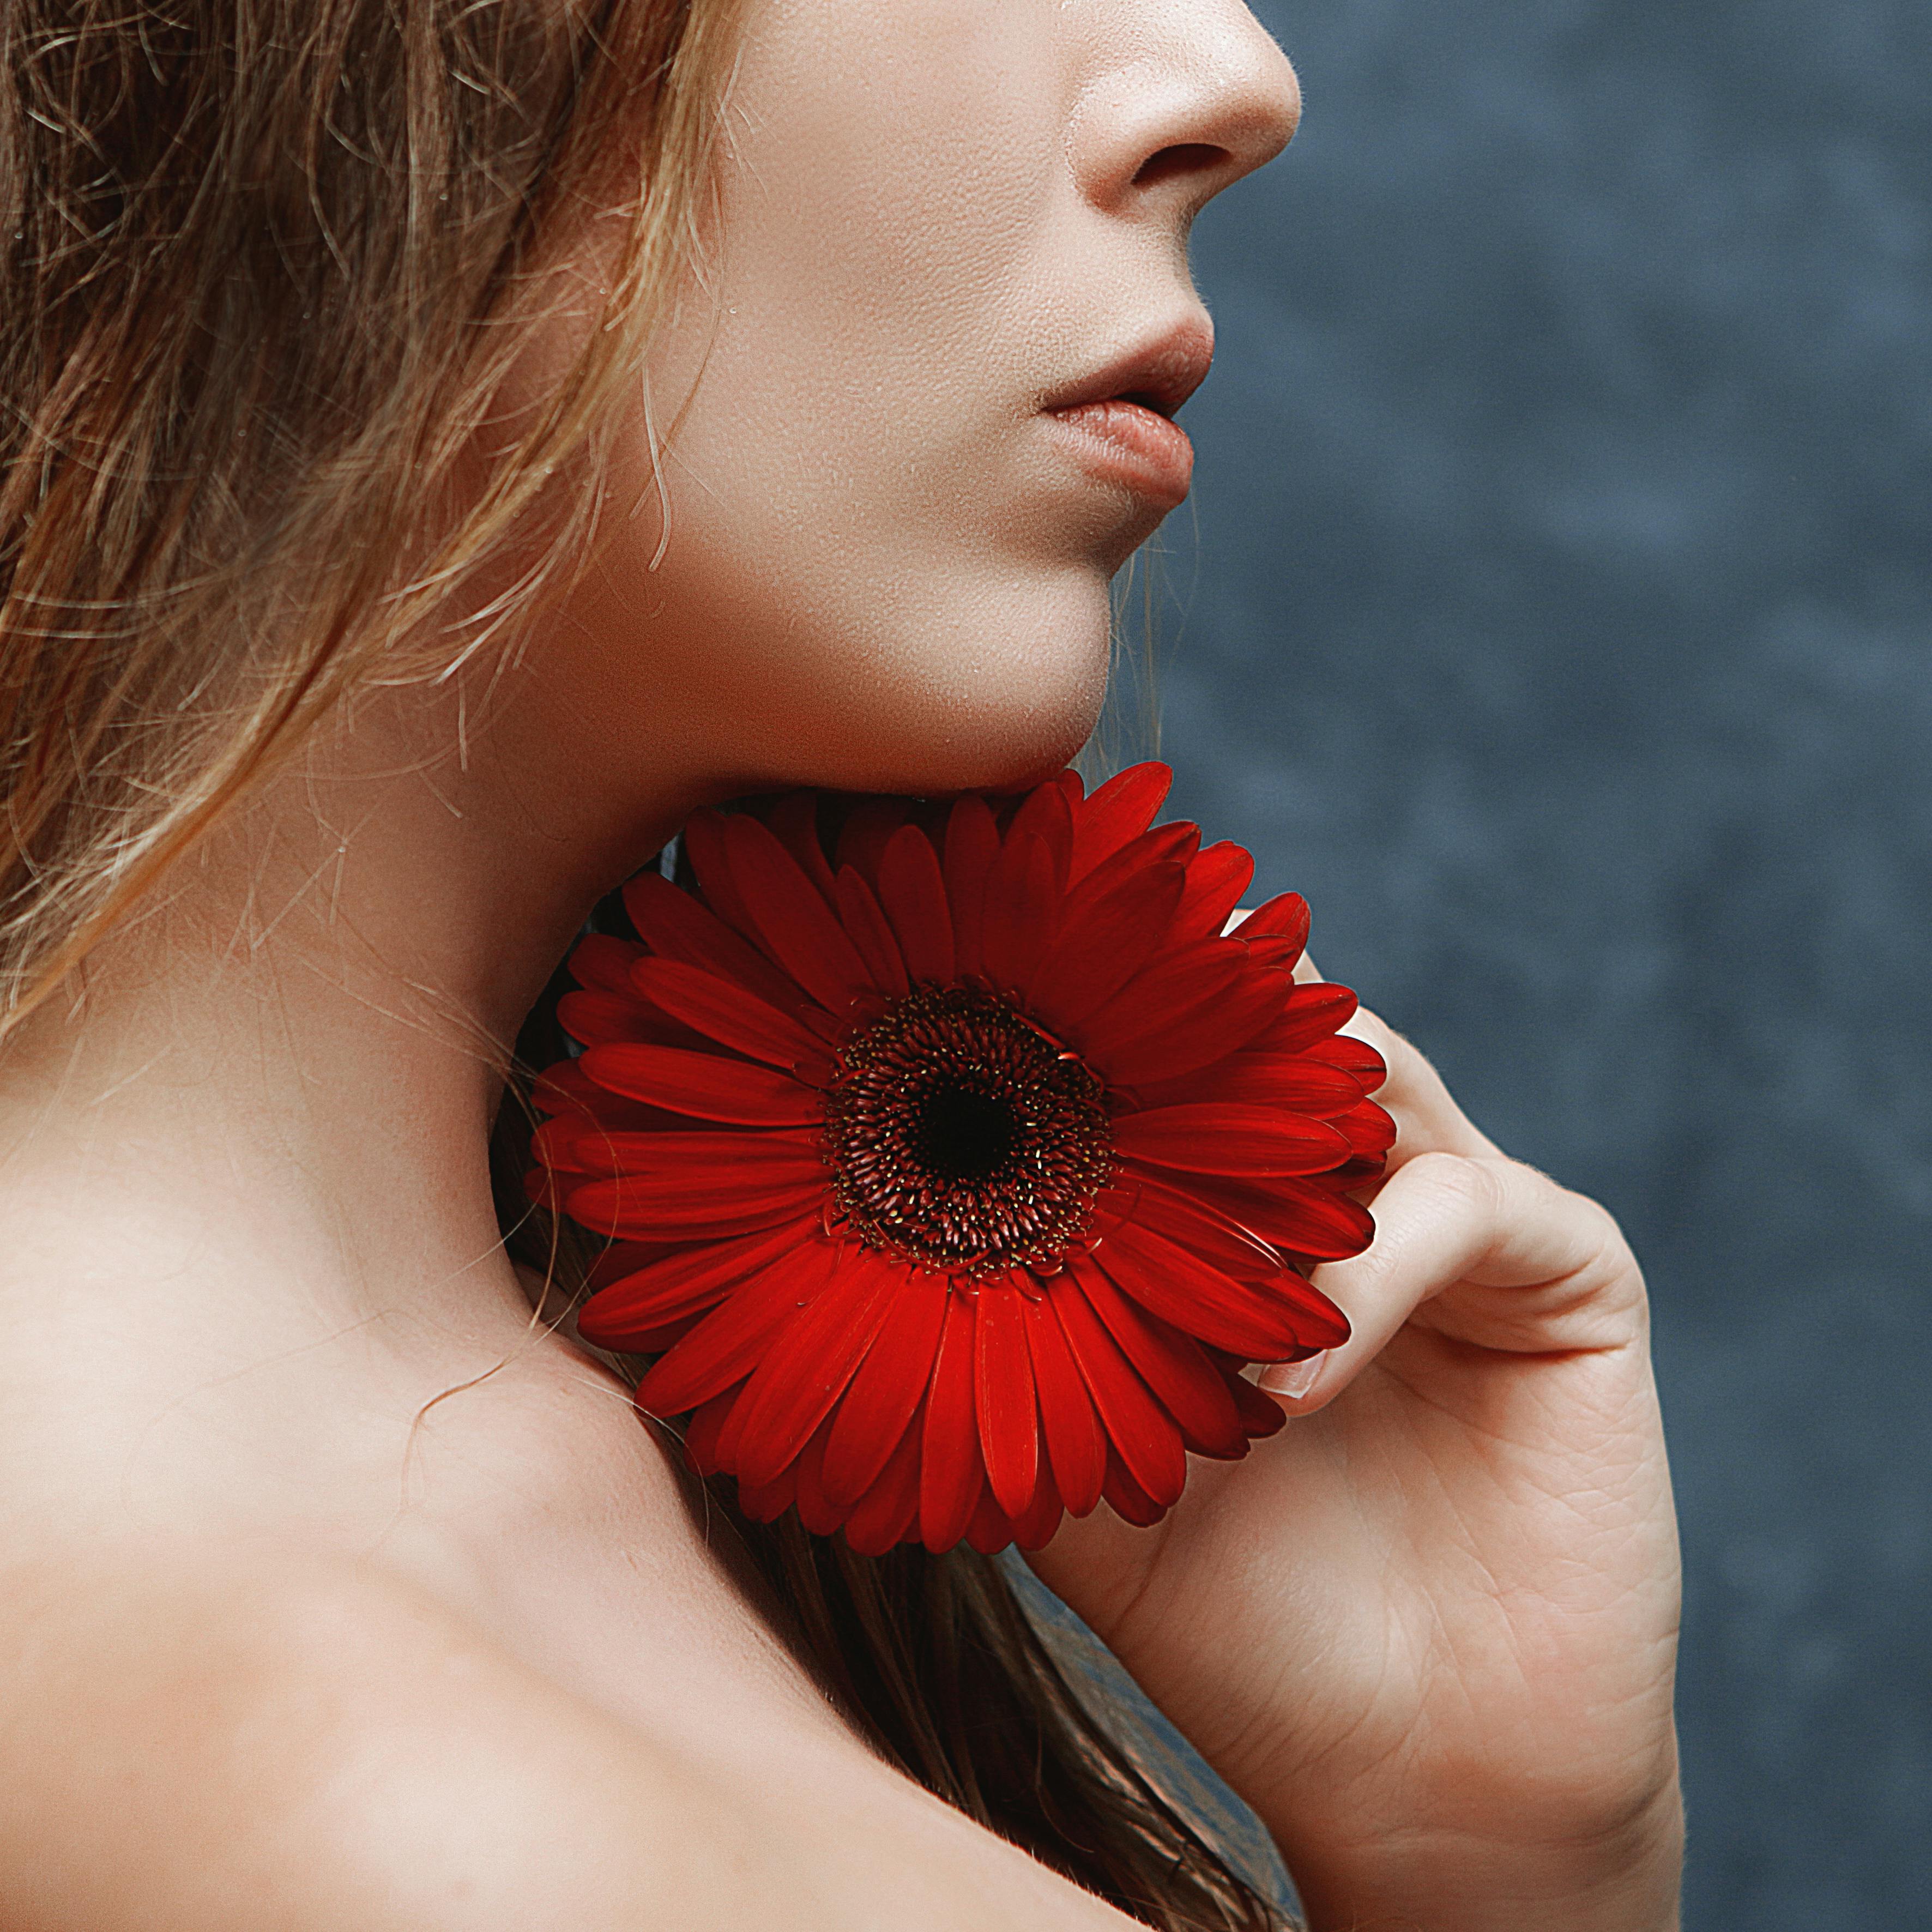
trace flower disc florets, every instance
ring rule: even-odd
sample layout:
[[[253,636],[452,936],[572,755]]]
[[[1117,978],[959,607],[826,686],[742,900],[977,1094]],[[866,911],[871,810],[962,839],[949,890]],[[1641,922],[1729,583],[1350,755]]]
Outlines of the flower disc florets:
[[[922,986],[896,1002],[842,1048],[837,1072],[825,1090],[825,1156],[833,1172],[832,1197],[853,1229],[874,1246],[937,1271],[969,1276],[1018,1266],[1051,1274],[1088,1234],[1094,1197],[1114,1171],[1102,1084],[1073,1056],[996,995],[969,985]]]

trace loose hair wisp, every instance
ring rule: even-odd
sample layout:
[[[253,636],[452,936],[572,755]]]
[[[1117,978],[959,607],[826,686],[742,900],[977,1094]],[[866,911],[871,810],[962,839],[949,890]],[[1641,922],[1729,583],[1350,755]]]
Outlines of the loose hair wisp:
[[[546,480],[585,448],[687,254],[734,26],[727,0],[5,0],[0,9],[0,1031],[19,1022],[198,837],[358,682],[430,675],[515,622],[583,536],[594,491],[545,491]],[[532,421],[490,423],[491,400],[506,372],[562,298],[544,249],[593,221],[608,272],[574,362]],[[512,526],[540,506],[556,520],[538,566],[470,604],[464,637],[436,625],[497,560]],[[458,459],[474,462],[490,436],[481,486],[451,487]]]

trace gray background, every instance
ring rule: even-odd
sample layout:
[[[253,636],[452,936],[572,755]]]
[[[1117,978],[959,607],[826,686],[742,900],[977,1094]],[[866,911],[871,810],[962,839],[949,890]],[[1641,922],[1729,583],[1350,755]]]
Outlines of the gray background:
[[[1927,1626],[1932,1460],[1932,6],[1925,0],[1338,0],[1262,4],[1258,9],[1302,70],[1307,118],[1289,156],[1208,211],[1196,254],[1223,344],[1215,376],[1186,414],[1200,450],[1196,532],[1169,533],[1162,595],[1166,736],[1182,812],[1256,846],[1266,889],[1305,890],[1316,908],[1316,953],[1435,1057],[1474,1116],[1513,1150],[1612,1206],[1648,1268],[1689,1572],[1681,1701],[1692,1826],[1692,1932],[1831,1932],[1932,1926],[1932,1646]]]

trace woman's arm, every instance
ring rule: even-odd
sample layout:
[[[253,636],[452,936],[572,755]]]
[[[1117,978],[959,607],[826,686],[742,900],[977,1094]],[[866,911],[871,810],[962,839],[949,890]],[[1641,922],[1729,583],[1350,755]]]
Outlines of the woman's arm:
[[[182,1550],[135,1552],[116,1567],[62,1562],[0,1574],[0,1932],[862,1932],[916,1925],[942,1932],[1104,1932],[1130,1922],[854,1750],[831,1774],[774,1726],[770,1739],[721,1738],[716,1752],[659,1741],[586,1703],[514,1658],[435,1600],[388,1576],[344,1565],[254,1562]]]
[[[1672,1702],[1680,1581],[1673,1512],[1652,1377],[1642,1280],[1612,1220],[1599,1207],[1503,1156],[1468,1124],[1416,1050],[1365,1015],[1356,1028],[1388,1057],[1391,1075],[1381,1096],[1400,1128],[1388,1176],[1373,1202],[1378,1238],[1364,1256],[1318,1269],[1314,1279],[1351,1316],[1352,1340],[1320,1361],[1312,1384],[1280,1398],[1291,1420],[1240,1466],[1197,1466],[1180,1506],[1151,1532],[1097,1517],[1069,1525],[1034,1562],[1276,1834],[1317,1927],[1412,1926],[1428,1932],[1665,1932],[1676,1924],[1682,1831]]]

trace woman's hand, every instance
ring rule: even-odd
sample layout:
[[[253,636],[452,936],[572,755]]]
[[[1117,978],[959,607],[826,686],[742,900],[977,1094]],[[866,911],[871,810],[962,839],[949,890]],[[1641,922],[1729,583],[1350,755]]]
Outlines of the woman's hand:
[[[1502,1154],[1466,1120],[1420,1054],[1367,1014],[1348,1028],[1384,1054],[1390,1076],[1379,1096],[1400,1129],[1388,1174],[1372,1198],[1378,1234],[1365,1255],[1318,1268],[1313,1279],[1350,1316],[1352,1340],[1316,1363],[1266,1376],[1292,1420],[1239,1466],[1196,1462],[1180,1504],[1154,1530],[1136,1530],[1105,1511],[1066,1526],[1033,1567],[1093,1628],[1276,1836],[1316,1926],[1647,1931],[1675,1925],[1682,1834],[1672,1705],[1680,1570],[1640,1270],[1606,1211]]]

